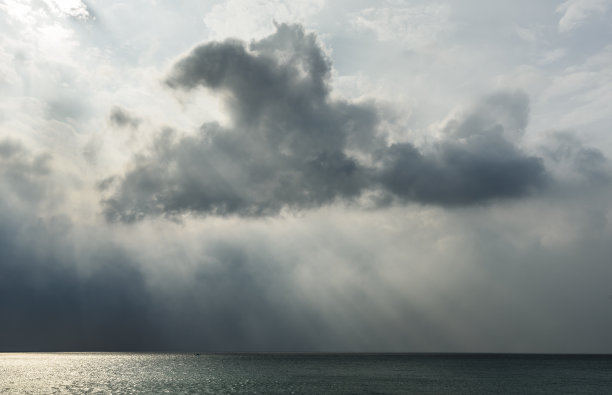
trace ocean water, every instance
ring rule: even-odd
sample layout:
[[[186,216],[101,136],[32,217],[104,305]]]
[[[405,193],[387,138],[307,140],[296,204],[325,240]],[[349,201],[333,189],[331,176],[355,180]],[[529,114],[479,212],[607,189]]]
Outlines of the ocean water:
[[[233,393],[357,394],[361,393],[436,394],[612,394],[612,356],[468,354],[207,354],[110,353],[0,353],[0,393],[33,394],[64,393],[104,393],[123,394],[146,393],[169,393],[173,394],[206,393],[216,394]]]

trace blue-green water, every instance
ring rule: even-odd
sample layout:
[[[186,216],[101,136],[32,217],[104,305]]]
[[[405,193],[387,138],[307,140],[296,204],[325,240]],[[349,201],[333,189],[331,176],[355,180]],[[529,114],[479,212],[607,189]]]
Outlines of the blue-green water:
[[[201,354],[95,353],[0,353],[0,393],[173,393],[259,393],[263,394],[284,393],[329,394],[340,393],[472,394],[612,394],[612,356],[515,355],[437,354]]]

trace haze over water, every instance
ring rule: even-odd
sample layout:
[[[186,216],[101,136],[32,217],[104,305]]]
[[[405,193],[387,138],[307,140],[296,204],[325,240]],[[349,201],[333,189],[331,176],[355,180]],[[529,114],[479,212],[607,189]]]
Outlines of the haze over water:
[[[603,394],[612,390],[612,356],[488,354],[273,354],[265,353],[235,354],[93,353],[0,353],[0,392],[37,394],[52,393],[215,393],[307,393],[318,394],[327,393],[480,394],[560,394],[564,393]]]

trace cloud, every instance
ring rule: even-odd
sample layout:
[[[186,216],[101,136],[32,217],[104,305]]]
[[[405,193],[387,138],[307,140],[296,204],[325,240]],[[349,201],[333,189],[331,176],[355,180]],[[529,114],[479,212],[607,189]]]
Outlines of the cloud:
[[[104,232],[89,228],[72,227],[68,218],[60,217],[41,219],[9,208],[0,200],[0,311],[3,321],[0,351],[54,351],[171,350],[175,351],[214,350],[234,351],[289,349],[293,347],[312,347],[315,333],[306,325],[300,326],[300,319],[292,314],[291,307],[306,315],[309,309],[292,295],[282,282],[266,279],[279,279],[282,273],[270,271],[263,256],[246,255],[246,247],[219,244],[201,258],[196,267],[191,269],[179,261],[172,264],[156,259],[144,263],[139,258],[143,252],[132,251],[115,242]],[[191,278],[178,280],[174,270],[188,272]],[[151,273],[151,265],[161,269],[163,279],[159,279]],[[95,240],[82,237],[84,231]],[[316,320],[316,313],[309,318]]]
[[[567,179],[584,182],[585,181],[590,182],[596,185],[607,184],[611,181],[610,173],[611,174],[609,162],[605,155],[597,148],[585,146],[580,140],[568,131],[556,132],[553,133],[548,139],[546,145],[541,148],[543,155],[551,164],[549,167],[554,170],[558,179]]]
[[[91,18],[92,16],[86,4],[79,0],[44,0],[44,3],[49,7],[50,11],[57,15],[67,15],[74,18],[81,20],[86,20]]]
[[[593,14],[606,12],[610,4],[609,0],[568,0],[558,6],[556,11],[563,14],[559,21],[558,28],[560,32],[565,33],[572,31],[585,23]]]
[[[14,202],[24,202],[35,203],[48,200],[53,189],[48,177],[51,172],[50,164],[52,159],[50,154],[46,153],[33,154],[20,141],[9,139],[2,139],[0,143],[0,191],[2,191],[6,199],[10,199]]]
[[[142,349],[145,343],[149,348],[156,337],[156,327],[151,324],[149,296],[140,270],[120,248],[99,246],[80,256],[71,256],[70,251],[77,247],[65,242],[58,234],[67,232],[51,222],[37,221],[18,224],[3,212],[0,233],[0,269],[2,273],[0,280],[0,312],[3,318],[3,336],[0,342],[0,349],[7,351],[13,350],[50,351],[122,349],[131,350]],[[86,275],[80,274],[76,259],[82,259],[90,272]]]
[[[568,51],[564,48],[559,48],[543,53],[538,63],[544,65],[553,63],[558,61],[566,56],[567,52]]]
[[[203,20],[214,39],[236,38],[246,40],[264,37],[274,30],[273,21],[282,22],[303,22],[307,18],[320,12],[326,5],[324,0],[294,0],[290,1],[284,0],[271,0],[264,2],[249,0],[229,0],[211,7],[204,17]]]
[[[276,339],[276,347],[288,349],[290,344],[308,344],[307,325],[300,330],[299,319],[293,321],[287,303],[306,313],[307,308],[291,298],[283,283],[269,284],[269,280],[282,273],[266,265],[272,259],[260,250],[247,253],[244,245],[232,245],[222,241],[210,244],[192,267],[178,261],[178,267],[156,256],[144,263],[144,250],[131,248],[126,240],[114,240],[108,229],[98,224],[84,224],[74,220],[76,213],[47,214],[40,207],[54,199],[49,186],[62,179],[49,164],[45,154],[37,154],[21,142],[3,139],[0,143],[0,310],[3,335],[0,339],[0,351],[139,350],[192,350],[196,348],[211,350],[243,350],[263,345],[270,334]],[[182,272],[189,273],[188,279],[180,278]],[[179,257],[171,254],[172,262]]]
[[[514,3],[468,2],[452,9],[397,0],[363,13],[364,2],[304,2],[304,8],[294,2],[227,1],[215,7],[206,2],[149,2],[144,17],[140,2],[86,1],[91,18],[85,23],[42,3],[6,0],[1,5],[0,85],[0,350],[359,351],[608,352],[612,350],[610,300],[612,229],[609,114],[612,48],[606,40],[609,27],[594,12],[567,34],[557,34],[557,21],[564,14],[551,15],[550,4],[530,2],[529,12]],[[320,33],[271,22],[290,20],[297,14]],[[236,36],[244,41],[205,42],[188,51],[202,34],[209,38]],[[360,101],[343,99],[336,89],[341,78]],[[530,29],[519,32],[532,43],[511,36],[513,25]],[[356,31],[350,16],[364,17],[364,30]],[[160,68],[181,51],[185,51],[164,74]],[[424,23],[407,26],[402,19]],[[406,33],[407,41],[391,40]]]
[[[512,142],[520,139],[527,125],[528,109],[528,99],[525,94],[518,92],[492,94],[486,98],[462,118],[449,121],[444,128],[445,138],[436,144],[427,156],[408,143],[398,143],[390,146],[383,158],[382,182],[385,187],[404,200],[445,205],[466,205],[498,198],[507,198],[524,196],[544,186],[548,182],[542,159],[524,154]]]
[[[155,329],[148,326],[146,303],[147,293],[140,270],[120,247],[93,242],[85,242],[75,230],[72,219],[64,214],[52,215],[45,212],[44,207],[51,205],[59,198],[56,193],[58,178],[50,164],[50,156],[44,153],[36,154],[23,144],[12,140],[1,140],[0,145],[0,252],[0,314],[3,319],[3,334],[0,344],[1,350],[50,350],[101,349],[113,346],[128,349],[135,348],[154,336]]]
[[[450,206],[475,204],[493,199],[521,197],[543,186],[546,180],[543,165],[540,159],[523,155],[506,143],[496,138],[487,138],[477,141],[471,141],[469,146],[450,144],[441,144],[437,159],[424,157],[411,145],[406,143],[396,144],[390,147],[382,174],[382,182],[385,187],[403,200]]]
[[[301,26],[280,24],[275,33],[246,47],[242,41],[230,40],[199,45],[173,66],[166,83],[171,89],[191,91],[199,87],[208,88],[224,99],[232,122],[230,128],[214,123],[205,123],[195,135],[183,136],[168,128],[160,136],[150,150],[138,156],[112,195],[102,201],[107,219],[131,222],[152,215],[174,216],[187,213],[252,216],[273,215],[285,208],[300,209],[318,207],[340,200],[353,202],[367,192],[428,204],[469,205],[500,198],[519,197],[545,184],[545,170],[539,159],[524,154],[514,143],[523,132],[527,122],[528,102],[526,95],[518,93],[502,93],[488,97],[465,118],[449,123],[446,128],[447,138],[426,153],[406,141],[388,145],[385,135],[379,131],[381,114],[374,105],[350,102],[332,97],[330,90],[331,67],[314,34],[307,34]]]
[[[612,72],[608,66],[612,60],[612,45],[605,43],[602,47],[598,48],[596,52],[585,59],[581,59],[569,67],[556,74],[551,78],[550,82],[541,93],[540,100],[551,106],[551,118],[547,120],[547,124],[540,127],[561,130],[571,129],[590,134],[594,131],[604,130],[608,123],[606,107],[612,98]],[[599,143],[603,146],[609,145],[606,141]]]
[[[115,126],[122,127],[126,127],[137,128],[141,122],[139,118],[133,116],[127,111],[120,107],[116,106],[111,109],[109,117],[110,122]]]
[[[49,215],[38,209],[40,202],[53,198],[46,192],[31,200],[21,198],[29,194],[16,187],[18,179],[29,175],[34,186],[61,181],[51,164],[38,165],[40,154],[14,139],[0,142],[3,174],[0,181],[0,315],[4,318],[0,349],[6,351],[128,350],[217,351],[411,351],[596,351],[609,346],[609,279],[610,233],[608,195],[593,195],[577,201],[558,199],[533,199],[525,204],[452,211],[414,206],[362,212],[331,207],[308,211],[303,217],[257,221],[212,218],[206,221],[186,221],[182,224],[148,221],[125,227],[96,222],[84,223],[75,212]],[[471,110],[487,108],[491,103],[522,102],[522,94],[491,98]],[[456,141],[467,137],[460,120],[446,128]],[[570,343],[577,330],[592,333]],[[488,111],[484,112],[479,124],[486,125]],[[194,141],[175,137],[188,147]],[[523,105],[508,106],[520,114]],[[467,132],[468,138],[486,132]],[[173,152],[171,145],[158,143]],[[504,126],[524,124],[512,121]]]
[[[283,207],[312,207],[332,202],[336,198],[357,198],[366,184],[367,170],[345,151],[349,149],[363,152],[384,143],[375,133],[378,115],[372,106],[330,99],[328,83],[332,68],[318,45],[315,36],[296,26],[279,25],[276,34],[251,44],[249,51],[242,42],[228,41],[199,46],[175,65],[166,82],[173,89],[190,90],[203,85],[225,96],[233,124],[229,129],[214,123],[203,124],[197,135],[179,138],[170,129],[163,133],[148,155],[143,155],[125,177],[115,195],[104,203],[108,218],[132,220],[148,214],[194,212],[214,214],[267,215],[278,213]]]
[[[438,36],[447,31],[452,27],[450,19],[450,7],[444,4],[410,5],[400,2],[392,2],[389,7],[380,7],[364,9],[352,17],[352,23],[357,27],[370,30],[374,32],[379,41],[399,41],[406,47],[412,49],[416,48],[420,49],[436,43]]]
[[[184,232],[175,233],[170,243],[160,242],[156,233],[145,227],[139,232],[113,237],[116,231],[98,223],[83,224],[75,213],[49,215],[37,208],[42,201],[53,199],[44,189],[33,194],[30,189],[59,181],[59,176],[23,143],[4,139],[0,144],[0,255],[0,313],[3,320],[0,351],[60,351],[161,350],[186,351],[311,350],[334,344],[339,335],[317,310],[295,291],[292,270],[281,257],[276,244],[245,231],[241,237],[230,236],[223,229],[205,242],[189,243]],[[20,188],[24,178],[30,185],[29,189]],[[323,330],[329,340],[317,340]]]

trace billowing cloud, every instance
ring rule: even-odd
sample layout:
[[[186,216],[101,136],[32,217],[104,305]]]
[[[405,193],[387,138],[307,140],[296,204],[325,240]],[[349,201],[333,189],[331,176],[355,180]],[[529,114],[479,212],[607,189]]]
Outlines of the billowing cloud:
[[[491,199],[523,196],[545,185],[547,176],[541,159],[527,155],[520,151],[512,141],[516,141],[523,132],[527,124],[528,108],[528,99],[523,93],[502,93],[488,96],[466,116],[462,119],[449,121],[444,130],[446,134],[445,139],[435,145],[431,153],[424,155],[409,143],[400,143],[392,145],[385,153],[383,170],[381,174],[383,185],[402,199],[446,205],[462,205],[486,201]]]
[[[278,25],[276,33],[246,47],[243,42],[231,40],[200,45],[175,64],[165,83],[173,89],[190,91],[198,87],[206,87],[224,98],[232,120],[230,128],[214,123],[205,123],[195,135],[180,138],[171,130],[166,130],[148,153],[141,155],[122,179],[114,194],[104,202],[107,219],[131,222],[151,214],[175,215],[188,212],[218,215],[236,214],[247,216],[272,215],[285,208],[312,208],[342,200],[353,201],[366,192],[395,197],[401,200],[446,205],[467,205],[499,198],[522,196],[544,184],[545,172],[540,160],[525,154],[512,142],[512,135],[523,131],[527,123],[528,104],[526,96],[518,93],[503,93],[489,97],[465,119],[452,122],[447,126],[447,138],[425,153],[407,141],[388,145],[379,127],[379,113],[374,105],[354,103],[331,97],[330,90],[331,67],[314,34],[306,34],[300,25]]]

